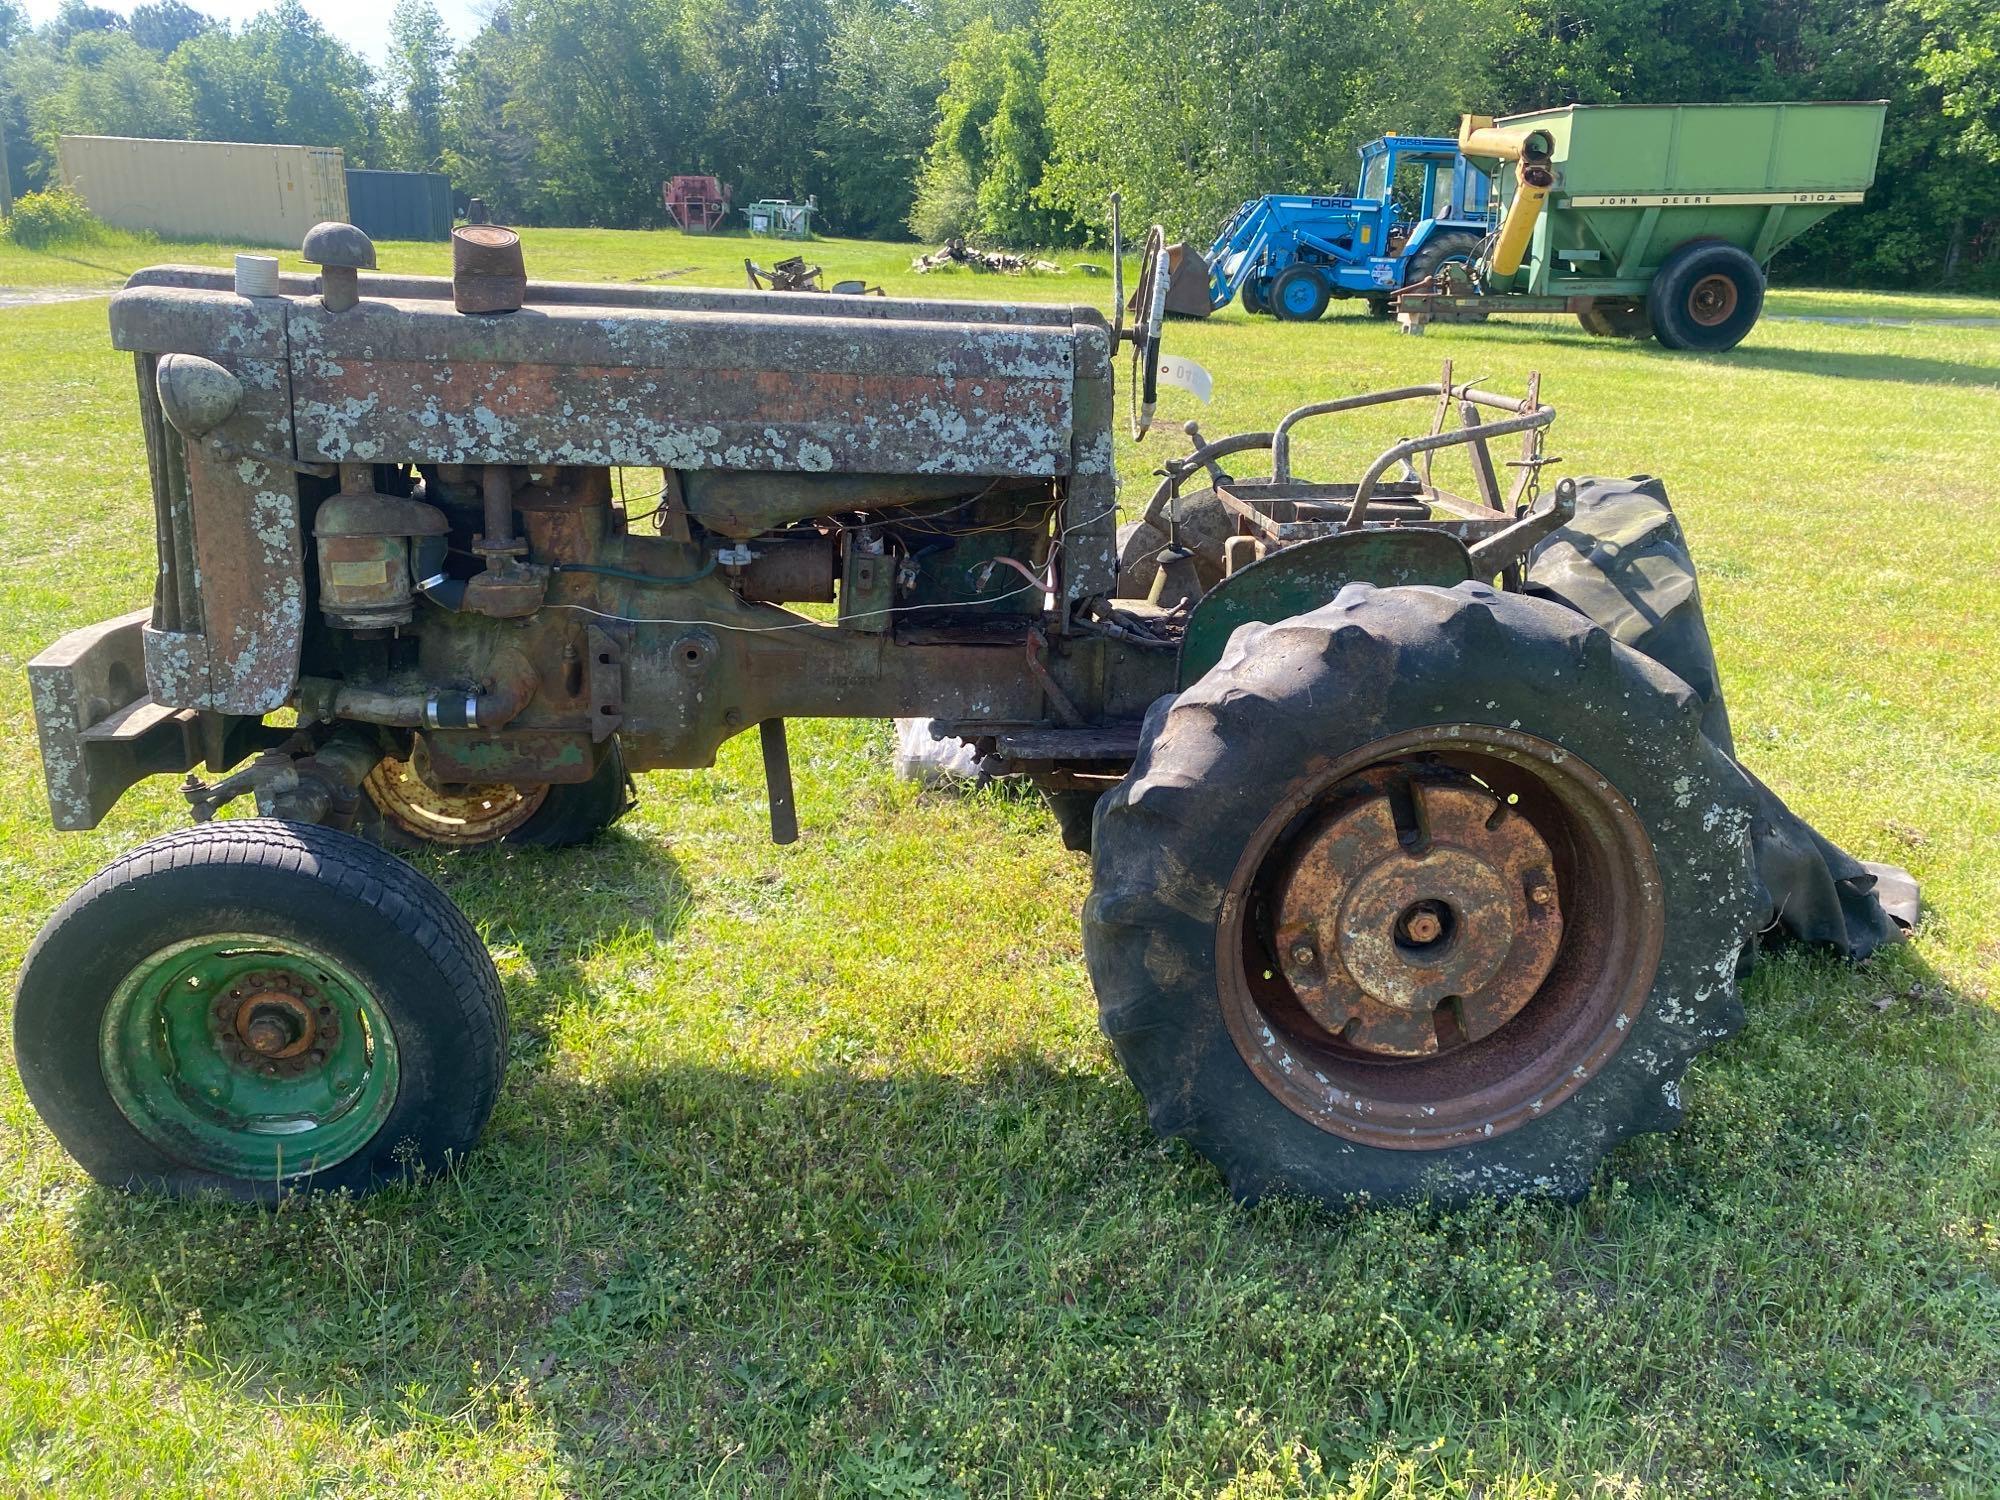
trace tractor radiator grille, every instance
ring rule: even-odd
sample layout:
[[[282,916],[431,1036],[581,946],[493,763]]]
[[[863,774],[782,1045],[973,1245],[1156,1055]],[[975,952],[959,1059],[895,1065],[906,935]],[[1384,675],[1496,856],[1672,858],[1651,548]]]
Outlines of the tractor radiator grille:
[[[155,630],[173,632],[200,631],[202,619],[194,558],[194,543],[185,450],[183,436],[166,421],[157,390],[157,355],[141,354],[135,357],[141,419],[146,441],[153,502],[157,556],[157,568],[151,623]]]

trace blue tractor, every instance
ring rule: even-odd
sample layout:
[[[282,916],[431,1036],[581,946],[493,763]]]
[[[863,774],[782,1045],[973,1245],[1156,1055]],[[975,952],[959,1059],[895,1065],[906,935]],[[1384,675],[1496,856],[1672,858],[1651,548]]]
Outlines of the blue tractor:
[[[1295,322],[1318,319],[1334,297],[1364,297],[1377,317],[1390,315],[1392,297],[1401,287],[1436,274],[1447,261],[1472,262],[1488,230],[1489,177],[1460,155],[1456,139],[1389,135],[1362,146],[1359,190],[1355,196],[1270,195],[1242,204],[1217,236],[1204,261],[1183,251],[1168,309],[1205,316],[1238,297],[1247,311]],[[1205,299],[1196,280],[1205,271]]]

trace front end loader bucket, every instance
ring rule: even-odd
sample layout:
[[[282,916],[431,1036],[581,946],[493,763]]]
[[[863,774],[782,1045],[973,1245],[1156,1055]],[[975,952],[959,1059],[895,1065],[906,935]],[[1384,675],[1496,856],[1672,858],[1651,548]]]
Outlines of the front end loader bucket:
[[[1167,293],[1166,310],[1169,314],[1193,318],[1207,318],[1213,311],[1209,298],[1209,268],[1203,253],[1184,242],[1175,242],[1167,247],[1171,274]],[[1136,315],[1136,289],[1127,300],[1127,311]]]

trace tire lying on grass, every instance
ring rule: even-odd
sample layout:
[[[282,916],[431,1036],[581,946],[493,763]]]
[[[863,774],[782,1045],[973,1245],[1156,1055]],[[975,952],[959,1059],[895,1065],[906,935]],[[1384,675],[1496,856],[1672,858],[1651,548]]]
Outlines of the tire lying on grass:
[[[1630,479],[1586,479],[1579,482],[1573,519],[1537,546],[1527,567],[1526,592],[1584,614],[1620,642],[1658,662],[1692,688],[1703,705],[1702,730],[1711,741],[1734,758],[1733,738],[1691,554],[1662,482],[1640,475]],[[1757,804],[1751,835],[1763,890],[1758,927],[1766,942],[1787,938],[1827,946],[1853,962],[1864,959],[1917,921],[1920,906],[1915,880],[1897,867],[1857,860],[1812,828],[1746,768],[1742,768]]]
[[[1630,1135],[1678,1122],[1680,1078],[1691,1057],[1741,1024],[1734,982],[1758,904],[1746,779],[1701,730],[1702,704],[1680,680],[1570,609],[1469,583],[1453,589],[1346,587],[1331,605],[1279,624],[1243,626],[1207,677],[1149,711],[1133,771],[1099,806],[1084,940],[1102,1023],[1160,1134],[1187,1138],[1246,1200],[1284,1190],[1328,1201],[1583,1193],[1601,1156]]]
[[[507,1020],[497,974],[479,935],[440,890],[399,859],[359,839],[325,828],[267,819],[205,824],[155,840],[111,863],[62,905],[30,947],[17,991],[14,1027],[17,1062],[32,1104],[71,1155],[101,1183],[180,1196],[217,1191],[239,1200],[272,1202],[289,1189],[363,1190],[421,1171],[439,1172],[477,1140],[497,1099],[507,1052]]]

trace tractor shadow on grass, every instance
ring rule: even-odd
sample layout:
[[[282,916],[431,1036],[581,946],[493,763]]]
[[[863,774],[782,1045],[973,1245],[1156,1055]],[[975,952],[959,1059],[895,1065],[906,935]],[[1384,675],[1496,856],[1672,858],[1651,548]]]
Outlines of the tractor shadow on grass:
[[[1781,373],[1883,382],[1993,388],[2000,385],[2000,364],[1981,364],[1903,355],[1800,349],[1759,345],[1740,347],[1725,354],[1711,357],[1715,362]],[[1678,357],[1661,350],[1662,357]]]
[[[550,1012],[590,991],[588,962],[606,946],[628,939],[659,946],[671,940],[693,908],[693,895],[678,860],[659,838],[614,826],[586,846],[564,850],[504,849],[418,856],[417,864],[473,921],[501,967],[515,1033],[515,1054],[530,1051]]]
[[[1573,349],[1610,353],[1647,362],[1647,373],[1660,373],[1674,363],[1684,363],[1691,370],[1745,368],[1800,375],[1881,382],[1992,388],[2000,385],[2000,363],[1977,363],[1886,353],[1862,353],[1752,344],[1719,354],[1701,355],[1668,350],[1654,342],[1620,343],[1596,338],[1540,320],[1523,321],[1448,325],[1453,340],[1510,345],[1557,344]]]
[[[1425,1287],[1463,1252],[1526,1265],[1552,1255],[1622,1308],[1656,1295],[1654,1264],[1576,1249],[1607,1237],[1643,1246],[1661,1215],[1727,1260],[1742,1217],[1857,1213],[1884,1152],[1903,1179],[1954,1154],[1950,1111],[1920,1111],[1899,1142],[1856,1124],[1942,1059],[1977,1077],[2000,1029],[1971,1023],[1971,1008],[1907,948],[1859,969],[1788,955],[1753,986],[1747,1037],[1717,1054],[1687,1139],[1628,1146],[1600,1179],[1629,1182],[1626,1204],[1338,1214],[1281,1204],[1235,1210],[1216,1174],[1187,1149],[1154,1141],[1136,1097],[1117,1073],[1020,1044],[952,1074],[883,1057],[848,1067],[565,1057],[516,1067],[488,1138],[453,1175],[357,1200],[294,1198],[275,1212],[84,1191],[69,1218],[76,1269],[195,1387],[216,1372],[215,1399],[251,1409],[322,1403],[381,1434],[489,1421],[497,1393],[525,1389],[564,1459],[586,1472],[691,1488],[703,1464],[746,1435],[754,1489],[823,1465],[873,1451],[911,1431],[912,1364],[969,1410],[1006,1409],[1052,1347],[1070,1348],[1056,1382],[1141,1449],[1167,1408],[1098,1400],[1082,1349],[1184,1341],[1193,1307],[1207,1338],[1225,1340],[1241,1308],[1288,1295],[1310,1306],[1340,1285],[1404,1276]],[[454,893],[497,940],[518,942],[537,968],[527,1003],[582,986],[592,946],[650,917],[670,930],[686,897],[670,857],[613,842],[592,859],[460,861]],[[557,931],[544,882],[637,882],[626,909]],[[1826,1097],[1800,1047],[1834,1030],[1855,1097]],[[1187,1377],[1234,1393],[1240,1372],[1226,1361]],[[1729,1139],[1743,1119],[1773,1130],[1776,1150]],[[1470,1315],[1505,1334],[1511,1314],[1503,1299]],[[1828,1156],[1850,1165],[1814,1179]]]

